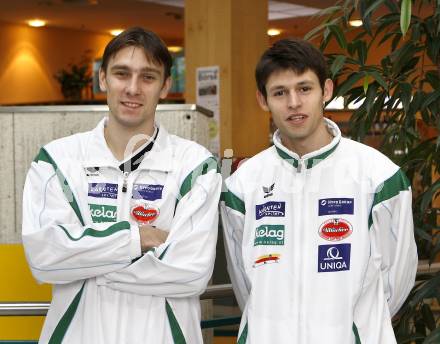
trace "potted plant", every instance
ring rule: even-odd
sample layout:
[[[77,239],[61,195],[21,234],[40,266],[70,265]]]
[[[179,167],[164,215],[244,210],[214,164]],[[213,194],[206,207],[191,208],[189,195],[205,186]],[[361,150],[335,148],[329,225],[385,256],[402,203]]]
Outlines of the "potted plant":
[[[90,69],[91,64],[90,59],[86,53],[77,64],[70,63],[67,68],[63,68],[55,73],[54,77],[59,83],[61,87],[61,91],[63,95],[66,99],[73,100],[80,100],[82,97],[82,90],[85,88],[90,86],[92,81],[92,77]]]
[[[413,196],[413,214],[419,257],[426,259],[430,264],[436,260],[440,251],[440,210],[439,206],[440,184],[440,0],[342,0],[334,6],[322,11],[323,22],[305,37],[309,39],[320,38],[320,49],[328,56],[330,75],[336,82],[335,96],[343,96],[347,104],[354,101],[363,103],[352,113],[350,120],[350,137],[362,141],[377,127],[382,128],[381,150],[402,167],[412,182]],[[438,305],[440,301],[440,273],[418,274],[416,285],[394,320],[394,327],[398,343],[440,343],[440,323]],[[378,57],[380,61],[372,61],[373,50],[385,43],[391,48],[388,55]],[[361,19],[363,25],[355,29],[348,24],[351,19]],[[329,42],[335,43],[331,50]],[[351,35],[348,41],[347,34]]]

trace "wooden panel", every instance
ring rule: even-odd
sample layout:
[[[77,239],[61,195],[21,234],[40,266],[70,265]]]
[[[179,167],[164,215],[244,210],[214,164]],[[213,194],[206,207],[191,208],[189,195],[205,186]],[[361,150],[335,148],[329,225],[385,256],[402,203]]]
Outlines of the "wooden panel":
[[[227,0],[223,1],[213,0],[185,0],[185,30],[186,90],[185,99],[189,102],[194,102],[196,98],[195,91],[196,85],[195,76],[196,68],[200,67],[218,65],[220,69],[220,128],[221,152],[228,148],[233,148],[235,156],[250,156],[255,154],[268,146],[269,116],[260,110],[255,98],[255,86],[254,73],[256,62],[268,45],[267,28],[267,0]]]
[[[15,205],[14,182],[14,162],[13,129],[13,114],[2,113],[0,116],[0,157],[1,157],[0,172],[0,242],[5,243],[11,243],[16,242],[15,225]]]

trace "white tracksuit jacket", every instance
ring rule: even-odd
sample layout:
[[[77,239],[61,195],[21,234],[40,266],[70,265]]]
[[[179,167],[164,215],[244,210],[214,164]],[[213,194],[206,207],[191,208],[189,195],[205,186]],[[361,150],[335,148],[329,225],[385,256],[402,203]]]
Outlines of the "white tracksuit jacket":
[[[236,296],[243,311],[238,344],[349,344],[353,343],[372,344],[396,344],[390,318],[402,305],[414,283],[417,264],[417,255],[413,232],[410,183],[398,166],[376,150],[354,141],[341,137],[340,129],[332,122],[326,119],[326,124],[335,136],[330,144],[300,158],[281,144],[278,132],[274,136],[274,145],[243,163],[233,175],[226,180],[227,191],[223,193],[222,214],[229,271]]]
[[[218,206],[221,184],[216,161],[206,149],[196,143],[168,134],[162,126],[153,147],[146,155],[136,170],[124,175],[118,167],[120,163],[113,156],[107,146],[103,134],[105,118],[94,130],[53,141],[42,148],[32,164],[25,183],[23,207],[23,242],[27,258],[33,274],[37,280],[53,284],[53,298],[40,339],[40,343],[87,344],[139,344],[202,343],[199,296],[205,289],[213,270],[218,222]],[[160,211],[153,225],[170,231],[165,243],[141,256],[140,238],[137,223],[131,215],[131,209],[141,203]]]

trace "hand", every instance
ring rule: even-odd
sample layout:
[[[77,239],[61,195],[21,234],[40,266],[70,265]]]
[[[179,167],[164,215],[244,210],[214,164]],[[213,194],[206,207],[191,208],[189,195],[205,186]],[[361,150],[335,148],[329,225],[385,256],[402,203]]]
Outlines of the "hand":
[[[140,225],[139,228],[141,247],[141,252],[145,252],[164,243],[167,240],[168,232],[158,228],[156,228],[150,225],[146,224],[147,225]]]

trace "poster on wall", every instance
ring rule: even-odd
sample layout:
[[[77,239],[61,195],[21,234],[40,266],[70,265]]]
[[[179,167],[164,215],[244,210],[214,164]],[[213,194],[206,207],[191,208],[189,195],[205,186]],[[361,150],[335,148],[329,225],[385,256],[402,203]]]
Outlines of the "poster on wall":
[[[220,124],[219,111],[220,101],[219,97],[220,91],[220,81],[219,66],[213,66],[209,67],[199,67],[196,71],[196,104],[212,111],[214,116],[210,120],[209,129],[210,143],[208,149],[217,156],[219,156],[220,150]]]

